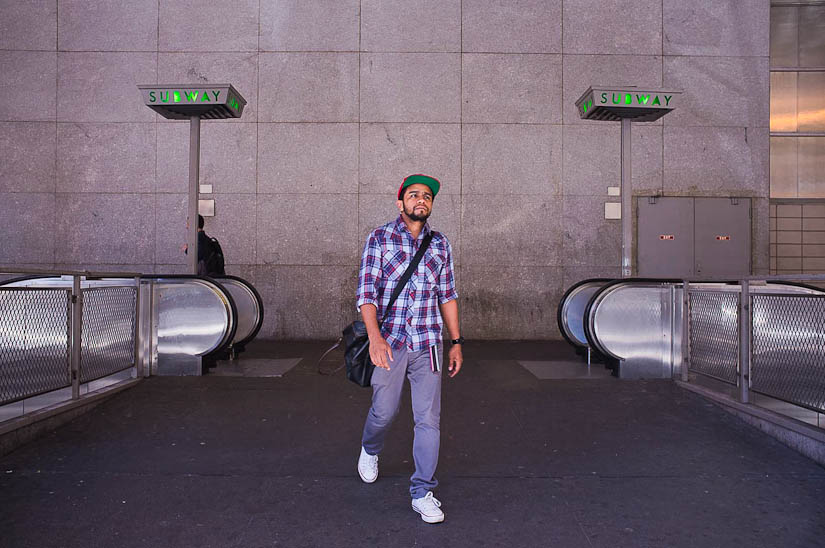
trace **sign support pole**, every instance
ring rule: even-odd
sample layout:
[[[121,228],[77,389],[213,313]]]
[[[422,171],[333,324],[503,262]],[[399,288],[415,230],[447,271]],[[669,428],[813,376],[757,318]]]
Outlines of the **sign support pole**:
[[[196,275],[198,268],[198,212],[199,190],[199,164],[200,142],[200,117],[196,115],[190,117],[189,173],[188,234],[188,260],[190,273]]]
[[[632,180],[631,157],[631,118],[621,118],[621,185],[620,189],[621,199],[622,245],[622,278],[632,277],[632,242],[633,238],[631,213],[632,207]]]

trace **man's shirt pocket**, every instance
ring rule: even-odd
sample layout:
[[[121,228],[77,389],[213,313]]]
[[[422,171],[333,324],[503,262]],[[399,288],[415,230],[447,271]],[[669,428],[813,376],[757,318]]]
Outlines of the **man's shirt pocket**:
[[[383,254],[382,269],[383,273],[387,281],[393,281],[399,279],[403,274],[406,268],[407,254],[403,250],[397,249],[387,249]]]

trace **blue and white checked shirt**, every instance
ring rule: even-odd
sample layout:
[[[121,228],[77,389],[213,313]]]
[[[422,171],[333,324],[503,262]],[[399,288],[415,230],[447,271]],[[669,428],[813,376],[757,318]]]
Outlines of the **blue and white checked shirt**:
[[[357,295],[357,307],[367,304],[376,305],[379,324],[386,314],[386,319],[381,326],[382,335],[394,349],[400,349],[405,345],[412,351],[420,351],[441,342],[442,322],[439,305],[457,298],[453,269],[451,247],[446,237],[439,232],[433,231],[433,238],[416,270],[390,310],[386,309],[393,291],[419,247],[423,239],[431,230],[427,223],[415,241],[400,215],[397,219],[374,230],[367,238],[361,262]]]

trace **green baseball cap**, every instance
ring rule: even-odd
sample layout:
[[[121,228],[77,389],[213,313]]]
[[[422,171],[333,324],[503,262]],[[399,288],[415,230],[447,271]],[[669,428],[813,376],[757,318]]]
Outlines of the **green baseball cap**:
[[[436,196],[440,189],[441,183],[433,177],[422,174],[413,174],[404,179],[398,191],[398,199],[401,200],[405,189],[411,185],[416,184],[423,184],[429,187],[433,194],[433,198]]]

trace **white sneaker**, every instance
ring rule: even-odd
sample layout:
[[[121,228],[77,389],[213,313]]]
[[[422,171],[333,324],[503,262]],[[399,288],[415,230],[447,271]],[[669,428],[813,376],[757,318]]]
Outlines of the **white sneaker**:
[[[436,523],[443,522],[445,518],[444,513],[440,510],[441,502],[434,497],[432,492],[428,491],[426,495],[423,497],[412,500],[412,508],[421,515],[422,520],[428,523]]]
[[[378,455],[368,455],[362,445],[357,467],[360,478],[366,483],[371,483],[375,482],[378,476]]]

